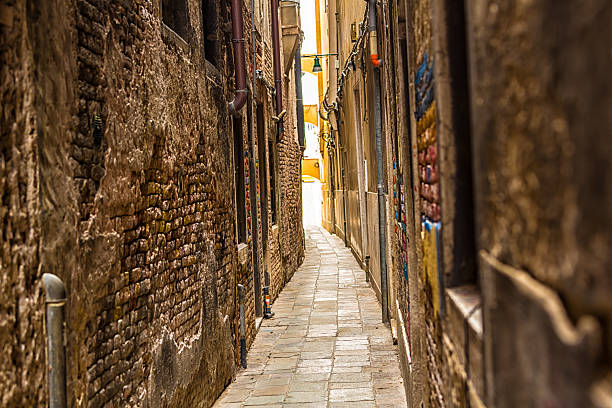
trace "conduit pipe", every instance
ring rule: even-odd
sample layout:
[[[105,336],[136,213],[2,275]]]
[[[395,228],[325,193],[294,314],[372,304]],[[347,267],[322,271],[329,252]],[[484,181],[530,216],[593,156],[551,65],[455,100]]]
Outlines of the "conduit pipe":
[[[44,273],[42,277],[43,286],[45,290],[47,342],[48,368],[49,404],[49,408],[63,408],[67,407],[66,388],[65,342],[64,323],[64,307],[66,300],[65,286],[61,279],[54,274]]]
[[[257,205],[251,205],[251,210],[252,230],[255,231],[252,242],[252,252],[251,252],[254,276],[255,308],[255,312],[256,316],[262,316],[261,289],[261,280],[259,256],[259,240],[258,236],[259,226],[259,220],[257,214],[258,209]],[[250,120],[249,146],[250,150],[249,154],[250,190],[251,203],[257,203],[257,170],[256,162],[255,121]],[[252,90],[253,99],[257,102],[257,67],[256,44],[256,35],[257,31],[255,23],[255,1],[251,0],[251,29],[252,61],[253,65]],[[252,100],[251,105],[246,109],[253,109]]]
[[[253,98],[257,99],[257,68],[256,45],[256,32],[257,30],[255,24],[255,0],[251,0],[250,5],[251,3],[251,28],[252,26],[251,33],[252,58],[253,66],[253,79],[252,83],[253,91]]]
[[[301,150],[304,151],[305,147],[305,130],[304,111],[302,89],[302,83],[301,76],[302,78],[301,61],[301,44],[298,44],[297,49],[295,56],[294,65],[296,98],[297,119],[298,125],[298,139]]]
[[[368,15],[370,38],[370,55],[374,73],[374,94],[375,114],[376,148],[377,182],[378,204],[379,236],[381,288],[382,308],[382,322],[389,322],[388,305],[388,287],[387,276],[386,247],[386,218],[385,199],[383,187],[383,167],[382,134],[381,102],[380,79],[380,62],[377,47],[376,0],[369,0],[369,17]]]
[[[340,166],[341,170],[342,195],[343,201],[343,215],[344,243],[346,247],[349,247],[347,223],[347,213],[346,208],[347,204],[346,195],[345,172],[344,153],[346,147],[343,142],[341,130],[341,121],[340,114],[339,110],[336,114],[337,127],[338,141],[337,148],[338,146],[338,165]]]
[[[242,284],[238,284],[239,302],[240,336],[240,359],[242,368],[247,368],[247,358],[246,335],[245,310],[245,289]]]
[[[245,104],[247,97],[245,55],[245,51],[244,47],[245,41],[243,33],[243,24],[242,17],[241,0],[231,0],[232,37],[234,57],[236,87],[234,99],[229,103],[228,108],[231,115],[236,114]]]
[[[273,66],[275,85],[276,109],[276,116],[281,119],[281,112],[283,111],[282,98],[282,79],[281,68],[280,51],[279,28],[279,21],[278,16],[279,4],[279,0],[271,0],[271,22],[272,34],[273,56]],[[280,122],[279,126],[282,130],[282,125]],[[279,134],[283,132],[279,132]]]

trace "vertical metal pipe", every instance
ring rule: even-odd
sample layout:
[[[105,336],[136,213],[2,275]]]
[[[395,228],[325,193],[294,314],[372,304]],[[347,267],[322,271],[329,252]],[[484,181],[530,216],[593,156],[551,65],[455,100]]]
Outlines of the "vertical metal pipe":
[[[341,126],[340,113],[339,109],[336,113],[337,130],[336,131],[338,135],[337,139],[338,161],[338,165],[341,170],[341,181],[343,204],[343,216],[344,242],[345,246],[349,247],[348,240],[347,222],[346,215],[346,197],[345,174],[345,164],[343,160],[344,156],[341,151],[345,149],[344,148],[340,128]]]
[[[46,319],[48,354],[48,370],[49,404],[49,408],[63,408],[67,407],[66,388],[65,344],[64,321],[64,307],[66,300],[65,286],[60,278],[52,274],[44,273],[42,279],[46,294]]]
[[[250,99],[247,109],[247,115],[249,122],[249,176],[249,192],[251,203],[252,241],[252,251],[251,251],[253,270],[253,276],[255,299],[255,312],[256,316],[262,316],[261,296],[261,281],[259,255],[259,225],[257,199],[257,183],[256,178],[257,174],[256,167],[255,150],[256,146],[254,134],[255,134],[254,123],[252,112],[252,102]]]
[[[302,78],[301,61],[301,44],[298,44],[294,62],[295,83],[296,95],[296,104],[298,127],[298,138],[300,147],[302,151],[305,149],[305,132],[304,109],[303,104],[302,85],[301,76]]]
[[[342,168],[341,175],[342,179],[343,199],[343,216],[344,238],[344,243],[347,248],[349,246],[348,241],[347,219],[346,208],[347,203],[346,202],[346,193],[345,176],[345,172],[344,163],[341,163]],[[342,153],[340,153],[340,159],[342,162]]]
[[[239,295],[240,313],[239,315],[240,319],[240,356],[241,364],[243,368],[247,368],[247,362],[246,355],[247,357],[246,336],[245,309],[245,289],[243,285],[239,284],[237,285],[238,289]]]
[[[281,68],[280,51],[279,28],[278,12],[279,8],[279,4],[278,0],[271,0],[271,19],[273,54],[273,66],[276,95],[276,113],[278,117],[282,111],[282,77]]]
[[[379,230],[380,263],[381,283],[382,313],[382,322],[389,322],[388,305],[388,288],[387,275],[386,252],[386,215],[384,191],[383,186],[384,182],[383,177],[382,127],[381,101],[380,82],[380,61],[378,57],[376,27],[376,0],[369,0],[369,21],[371,61],[373,65],[374,77],[374,93],[375,115],[376,141],[377,177],[378,208]]]
[[[332,233],[336,231],[336,222],[335,207],[336,209],[335,200],[335,193],[334,170],[334,165],[333,167],[334,160],[334,156],[333,149],[328,144],[328,153],[329,173],[329,177],[328,190],[330,203],[331,221],[331,227]]]
[[[256,104],[257,98],[257,75],[256,77],[257,70],[256,47],[256,41],[255,10],[255,0],[251,0],[250,4],[251,8],[251,35],[252,57],[253,70],[252,72],[253,78],[252,82],[253,94],[253,99]]]
[[[255,304],[255,310],[256,316],[262,316],[261,297],[261,284],[259,256],[259,223],[258,214],[256,176],[257,178],[255,151],[256,151],[255,132],[255,121],[252,114],[253,105],[257,99],[257,81],[256,74],[257,70],[256,51],[256,40],[255,13],[254,9],[255,5],[255,1],[251,0],[250,4],[251,8],[251,35],[252,57],[253,70],[252,73],[252,100],[250,100],[250,104],[247,108],[251,114],[249,120],[250,131],[249,138],[250,156],[249,160],[250,184],[251,213],[252,225],[252,259],[254,280]]]
[[[245,39],[244,41],[242,14],[241,4],[241,0],[231,0],[232,37],[233,48],[234,52],[235,76],[236,76],[235,93],[234,99],[228,104],[228,108],[231,114],[237,113],[245,104],[247,97],[246,74],[245,75],[246,68],[244,48]]]

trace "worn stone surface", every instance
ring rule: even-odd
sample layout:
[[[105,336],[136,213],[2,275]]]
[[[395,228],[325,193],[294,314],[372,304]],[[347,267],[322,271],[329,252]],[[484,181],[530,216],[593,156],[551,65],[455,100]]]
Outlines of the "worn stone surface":
[[[596,377],[598,359],[602,351],[602,328],[594,317],[582,317],[575,326],[570,320],[556,292],[535,280],[527,273],[503,264],[484,252],[481,271],[486,285],[485,307],[486,315],[485,325],[490,331],[487,350],[489,377],[489,404],[499,407],[530,406],[594,406],[590,395],[590,388]],[[560,388],[559,384],[571,385]]]
[[[551,404],[558,398],[560,404],[587,406],[592,403],[588,390],[611,373],[609,325],[612,318],[611,232],[610,144],[607,136],[612,130],[612,119],[608,113],[612,106],[612,90],[606,73],[612,66],[610,48],[612,5],[605,1],[591,1],[578,8],[549,1],[506,3],[476,0],[466,2],[471,70],[471,94],[477,222],[477,238],[484,255],[481,261],[481,279],[485,304],[484,317],[488,402],[511,407],[513,401],[521,401],[519,405],[532,406]],[[501,368],[507,359],[506,326],[488,330],[499,319],[516,320],[518,333],[531,329],[538,338],[537,343],[522,342],[520,335],[512,346],[524,361],[538,361],[537,369],[527,363],[514,364],[511,371]],[[530,377],[539,385],[537,393],[527,390],[512,395],[499,388],[501,382],[518,383]],[[595,341],[582,340],[582,323],[593,320],[593,327],[602,327],[601,338]],[[557,331],[559,317],[576,332],[576,341],[569,341]],[[549,296],[535,296],[519,284],[524,276],[534,280],[528,286],[548,292]],[[558,296],[555,315],[549,312],[550,299]],[[524,313],[515,315],[517,305]]]
[[[574,318],[584,313],[597,313],[610,317],[612,309],[612,278],[609,272],[612,264],[610,226],[612,222],[612,183],[608,182],[610,149],[607,136],[612,130],[612,118],[607,113],[612,105],[612,92],[605,73],[612,65],[608,40],[612,34],[609,22],[612,15],[612,4],[604,0],[591,2],[577,9],[567,4],[560,7],[553,1],[499,4],[488,1],[470,1],[468,11],[470,20],[472,77],[479,79],[472,82],[472,116],[474,120],[474,148],[478,158],[476,162],[477,200],[482,247],[504,262],[527,270],[540,280],[561,291]]]
[[[327,407],[344,406],[405,406],[406,402],[396,348],[393,344],[390,330],[381,322],[379,306],[374,293],[365,280],[365,275],[343,242],[320,227],[308,227],[305,260],[273,305],[275,317],[264,322],[248,355],[248,367],[241,372],[216,403],[214,407],[271,406]]]

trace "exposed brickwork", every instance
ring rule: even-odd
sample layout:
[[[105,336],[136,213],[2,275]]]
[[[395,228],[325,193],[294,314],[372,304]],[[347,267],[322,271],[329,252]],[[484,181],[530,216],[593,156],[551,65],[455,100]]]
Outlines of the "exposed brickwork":
[[[46,389],[44,385],[44,360],[43,308],[44,302],[39,276],[40,206],[36,198],[39,190],[39,176],[34,170],[38,164],[38,150],[34,100],[35,94],[31,52],[24,44],[27,38],[28,20],[25,2],[10,3],[4,2],[0,5],[0,118],[0,322],[0,340],[4,355],[0,362],[0,406],[38,406],[44,403],[46,396]]]
[[[41,273],[53,272],[65,280],[68,296],[66,309],[68,406],[210,406],[231,379],[239,361],[238,282],[247,289],[246,316],[248,345],[255,339],[255,273],[263,283],[263,268],[254,272],[252,239],[261,240],[260,231],[252,231],[251,205],[262,211],[250,198],[251,176],[260,190],[259,168],[251,169],[250,157],[265,146],[250,145],[249,132],[257,132],[252,116],[242,110],[247,243],[237,246],[232,125],[226,103],[233,98],[234,73],[229,2],[217,1],[218,23],[216,37],[217,60],[214,66],[204,58],[201,1],[187,0],[187,25],[182,39],[162,23],[161,2],[102,2],[95,0],[55,1],[30,11],[24,1],[1,7],[0,39],[2,107],[0,153],[0,210],[2,271],[9,271],[0,285],[3,302],[0,308],[0,343],[6,346],[8,358],[0,363],[2,406],[45,406],[47,397]],[[279,211],[278,234],[268,233],[276,279],[273,287],[276,296],[303,258],[297,146],[292,114],[285,119],[287,141],[278,146],[277,178],[281,195],[296,202]],[[253,78],[250,51],[250,2],[242,2],[246,41],[247,78]],[[268,54],[259,62],[271,83],[271,37],[268,29],[259,45]],[[270,133],[274,130],[272,94],[263,91],[265,114]],[[263,260],[261,245],[256,256]]]
[[[76,25],[78,42],[77,57],[78,80],[77,84],[78,100],[78,126],[71,147],[71,155],[75,187],[80,195],[80,211],[82,220],[87,220],[93,210],[95,195],[105,171],[104,156],[107,147],[104,135],[105,120],[106,78],[103,72],[105,46],[104,41],[107,22],[107,17],[102,4],[85,0],[78,0],[76,4],[77,8]],[[114,10],[115,13],[124,13],[128,25],[122,39],[126,70],[132,63],[131,51],[132,45],[142,47],[142,31],[134,25],[139,22],[133,8],[128,6],[127,9]]]

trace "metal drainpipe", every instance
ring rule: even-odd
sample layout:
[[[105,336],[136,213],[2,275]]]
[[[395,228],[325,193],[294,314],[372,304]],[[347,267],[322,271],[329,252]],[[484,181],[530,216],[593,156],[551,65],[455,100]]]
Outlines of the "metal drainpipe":
[[[296,52],[294,61],[294,65],[296,97],[296,104],[298,127],[298,138],[300,147],[303,153],[305,147],[305,133],[304,110],[303,104],[302,85],[301,79],[302,75],[301,64],[301,44],[298,44]]]
[[[65,342],[64,323],[64,307],[66,300],[65,286],[61,279],[55,275],[48,273],[44,273],[42,279],[46,294],[46,318],[48,349],[48,366],[49,408],[63,408],[67,407],[66,388]]]
[[[257,204],[251,205],[252,233],[252,260],[254,277],[255,309],[256,316],[262,316],[261,291],[261,284],[259,254],[259,228],[258,209]],[[255,122],[252,115],[249,125],[251,130],[249,137],[250,149],[250,156],[249,160],[250,166],[250,193],[251,203],[257,203],[257,191],[256,180],[257,174],[255,152],[255,129],[254,131]],[[254,0],[251,0],[251,18],[252,28],[251,33],[253,68],[253,79],[252,83],[253,95],[250,108],[252,113],[252,106],[254,100],[256,104],[257,94],[257,81],[256,74],[257,70],[255,38],[256,36],[254,4]]]
[[[239,111],[245,104],[247,97],[246,76],[245,72],[246,70],[244,46],[245,41],[243,31],[242,11],[241,6],[241,0],[231,0],[232,37],[234,56],[236,82],[235,87],[236,87],[234,99],[228,105],[229,112],[233,115]]]
[[[255,10],[254,12],[255,4],[255,0],[251,0],[250,4],[251,6],[251,20],[252,28],[251,33],[253,69],[253,79],[252,83],[253,93],[253,98],[256,102],[257,98],[257,70],[256,47],[255,43],[256,39],[255,14]]]
[[[271,0],[271,26],[272,32],[273,54],[273,66],[276,95],[276,114],[280,119],[280,115],[283,109],[282,100],[282,79],[280,55],[279,24],[278,16],[279,4],[278,0]],[[278,122],[279,129],[278,138],[282,133],[282,119]]]
[[[378,208],[379,228],[380,265],[381,281],[382,315],[382,322],[389,322],[388,305],[388,288],[387,275],[386,252],[386,221],[385,200],[383,186],[383,167],[382,134],[381,102],[380,83],[380,65],[381,61],[378,57],[376,25],[376,0],[369,0],[369,21],[371,60],[373,65],[374,77],[374,93],[375,115],[376,141],[377,177]]]
[[[334,152],[332,148],[331,150],[329,144],[328,146],[329,172],[329,176],[328,191],[330,195],[331,226],[332,233],[334,232],[336,227],[336,223],[335,208],[336,208],[335,201],[335,194],[334,171],[333,163],[334,159]]]
[[[345,170],[343,156],[342,151],[344,148],[341,144],[340,120],[338,111],[337,120],[337,127],[338,139],[337,144],[339,165],[341,169],[342,196],[343,198],[343,213],[344,243],[347,248],[348,246],[348,235],[347,231],[346,208],[346,198],[345,175]]]
[[[240,323],[240,358],[242,368],[247,368],[247,359],[246,334],[245,311],[245,290],[244,285],[238,284],[239,299],[240,309],[239,313]]]
[[[343,219],[344,227],[344,241],[345,247],[349,247],[348,238],[347,222],[346,217],[346,195],[345,174],[345,168],[343,163],[342,171],[342,175],[343,195],[343,211],[344,217],[343,215],[344,221]],[[343,156],[341,152],[340,154],[340,161],[344,161],[342,156]]]

